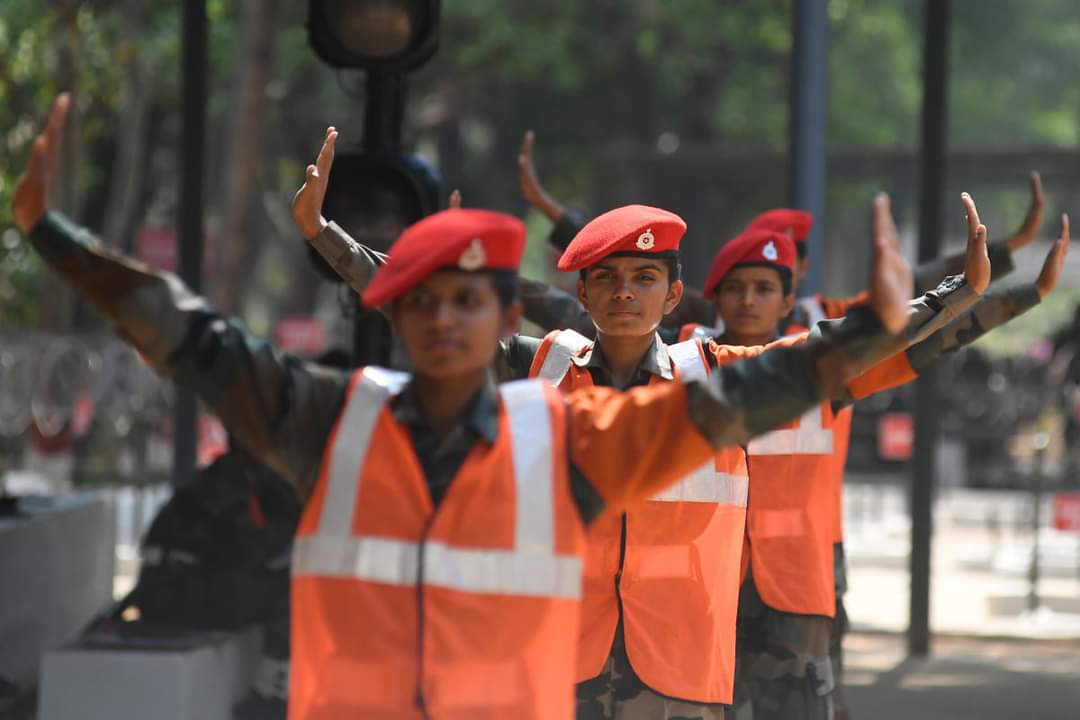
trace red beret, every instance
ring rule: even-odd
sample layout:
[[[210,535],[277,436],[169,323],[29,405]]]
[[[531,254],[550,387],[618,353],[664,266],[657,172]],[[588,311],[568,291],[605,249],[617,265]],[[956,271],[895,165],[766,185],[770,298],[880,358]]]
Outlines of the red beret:
[[[769,265],[793,271],[796,259],[795,243],[786,233],[758,228],[746,230],[729,241],[719,250],[715,256],[704,287],[704,295],[709,298],[713,296],[718,285],[733,268],[743,265]]]
[[[491,211],[475,209],[449,209],[426,217],[407,228],[392,245],[386,261],[362,296],[362,303],[368,307],[376,307],[391,301],[421,283],[437,270],[451,267],[471,271],[486,269],[518,269],[524,250],[525,226],[517,217]]]
[[[609,211],[593,219],[581,229],[569,244],[558,261],[558,269],[564,271],[576,271],[590,266],[615,253],[656,253],[677,251],[682,237],[686,230],[686,224],[678,215],[662,209],[641,205],[629,205]]]
[[[813,216],[809,213],[801,210],[784,208],[777,208],[762,213],[754,218],[748,225],[746,229],[766,229],[789,234],[796,243],[804,243],[813,225]]]

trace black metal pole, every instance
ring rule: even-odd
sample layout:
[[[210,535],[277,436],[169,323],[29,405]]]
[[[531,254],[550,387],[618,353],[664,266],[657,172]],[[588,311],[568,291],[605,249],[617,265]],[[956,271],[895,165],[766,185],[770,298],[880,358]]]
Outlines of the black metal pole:
[[[923,96],[919,180],[920,209],[918,259],[921,264],[940,255],[943,230],[943,196],[945,188],[947,125],[946,105],[948,84],[947,65],[950,0],[924,0],[924,17]],[[910,569],[911,581],[908,650],[910,656],[928,655],[930,648],[930,594],[932,515],[938,441],[940,434],[940,402],[937,390],[939,380],[936,368],[930,367],[922,373],[916,385],[915,422],[910,508],[912,520]]]
[[[374,153],[387,152],[397,153],[400,149],[404,111],[404,77],[399,73],[388,73],[368,70],[366,80],[365,117],[363,140],[363,150]]]
[[[203,218],[203,163],[205,139],[207,50],[207,27],[206,0],[184,0],[183,7],[183,26],[181,80],[181,177],[178,225],[179,274],[183,281],[196,292],[202,292]],[[193,392],[178,387],[175,421],[173,477],[174,484],[182,484],[191,478],[195,468],[197,437],[197,401]]]
[[[828,59],[829,37],[828,0],[801,0],[794,3],[792,70],[789,134],[790,151],[789,194],[791,206],[811,212],[815,221],[808,242],[810,264],[808,273],[799,286],[800,295],[820,292],[824,284],[826,197],[828,90]]]
[[[1031,612],[1036,611],[1040,604],[1038,589],[1040,573],[1039,554],[1040,549],[1039,536],[1041,521],[1041,509],[1044,491],[1044,478],[1045,456],[1049,439],[1044,433],[1037,433],[1033,439],[1035,453],[1032,480],[1032,552],[1030,560],[1028,577],[1029,583],[1029,590],[1027,600],[1027,609]]]

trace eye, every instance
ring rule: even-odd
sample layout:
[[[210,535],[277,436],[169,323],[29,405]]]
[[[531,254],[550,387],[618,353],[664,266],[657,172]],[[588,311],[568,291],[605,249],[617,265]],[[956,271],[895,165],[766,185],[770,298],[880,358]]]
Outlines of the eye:
[[[657,278],[654,273],[646,272],[639,274],[638,279],[639,282],[647,284],[655,282]]]

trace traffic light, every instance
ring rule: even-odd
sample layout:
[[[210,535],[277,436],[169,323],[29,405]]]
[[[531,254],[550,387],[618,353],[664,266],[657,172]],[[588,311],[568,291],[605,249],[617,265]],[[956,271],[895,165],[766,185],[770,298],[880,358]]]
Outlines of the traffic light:
[[[441,189],[437,173],[419,157],[401,152],[401,130],[405,103],[404,74],[426,62],[436,52],[440,0],[310,0],[308,25],[310,45],[325,63],[337,68],[358,69],[366,72],[365,112],[361,148],[338,150],[329,178],[322,214],[340,224],[354,239],[377,250],[386,251],[403,229],[439,208]],[[357,364],[389,364],[390,329],[381,314],[360,309],[355,316],[353,361]],[[309,246],[309,258],[324,277],[340,282],[334,270]]]
[[[417,67],[427,61],[436,50],[439,0],[312,0],[310,4],[309,41],[317,55],[332,67],[372,70],[388,73],[401,73]]]

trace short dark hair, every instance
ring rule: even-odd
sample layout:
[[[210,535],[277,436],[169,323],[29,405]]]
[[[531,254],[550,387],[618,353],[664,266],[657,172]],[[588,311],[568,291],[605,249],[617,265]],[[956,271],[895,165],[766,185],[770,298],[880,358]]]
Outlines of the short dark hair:
[[[785,296],[792,293],[793,287],[793,274],[791,269],[771,263],[765,262],[748,262],[738,264],[732,267],[733,270],[740,267],[764,267],[776,271],[779,276],[783,293]]]
[[[798,259],[803,260],[807,257],[809,249],[807,242],[803,241],[804,242],[796,242],[795,245],[796,252]]]
[[[607,257],[639,257],[656,261],[667,268],[669,285],[681,279],[681,263],[678,254],[673,252],[669,253],[656,254],[629,252],[618,252],[610,255]],[[579,272],[579,277],[584,283],[588,272],[592,266],[581,269]]]

